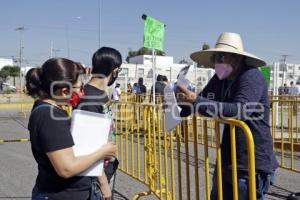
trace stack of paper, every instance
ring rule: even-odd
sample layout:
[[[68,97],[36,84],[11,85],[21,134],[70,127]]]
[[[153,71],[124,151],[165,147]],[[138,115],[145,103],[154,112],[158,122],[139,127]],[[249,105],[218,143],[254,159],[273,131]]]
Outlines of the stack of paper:
[[[90,154],[98,150],[102,146],[108,142],[108,137],[111,130],[112,119],[105,115],[86,111],[79,110],[75,110],[72,115],[72,120],[71,131],[73,139],[75,144],[73,147],[73,149],[75,156],[81,156]],[[80,174],[80,176],[101,176],[103,169],[103,161],[99,161],[87,170]]]

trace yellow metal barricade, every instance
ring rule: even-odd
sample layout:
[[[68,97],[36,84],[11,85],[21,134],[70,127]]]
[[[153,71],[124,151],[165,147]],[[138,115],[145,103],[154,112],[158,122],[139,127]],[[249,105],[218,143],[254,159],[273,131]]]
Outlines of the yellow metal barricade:
[[[231,151],[232,163],[233,195],[236,200],[238,195],[236,155],[235,130],[237,127],[242,129],[247,139],[248,155],[249,189],[249,199],[252,200],[256,199],[255,169],[254,142],[251,132],[246,124],[237,120],[217,120],[194,116],[184,119],[181,125],[177,126],[175,130],[167,133],[165,129],[165,117],[162,105],[155,105],[126,102],[120,102],[115,105],[115,118],[117,133],[117,143],[118,149],[117,156],[120,162],[120,170],[144,184],[148,187],[148,191],[139,192],[133,199],[138,199],[143,196],[154,195],[160,199],[172,200],[179,199],[210,199],[211,183],[211,165],[210,160],[216,161],[219,199],[222,199],[223,192],[222,183],[222,172],[220,138],[220,124],[226,124],[230,126],[232,147]],[[210,151],[216,151],[216,159],[211,155]],[[131,130],[131,124],[135,124],[135,128]],[[199,144],[202,136],[204,144]],[[205,190],[201,190],[201,185],[205,186]],[[138,110],[141,115],[137,115]],[[204,171],[200,170],[204,167]]]
[[[21,93],[23,94],[4,94],[0,95],[0,109],[19,109],[21,114],[25,116],[23,117],[26,117],[26,113],[30,112],[31,109],[34,101],[33,99],[25,94]]]
[[[271,114],[271,126],[273,142],[274,151],[280,156],[280,167],[295,172],[300,173],[300,167],[299,162],[295,162],[296,158],[295,155],[299,155],[300,149],[300,121],[299,123],[300,117],[299,118],[300,108],[299,110],[300,102],[300,96],[270,96]]]

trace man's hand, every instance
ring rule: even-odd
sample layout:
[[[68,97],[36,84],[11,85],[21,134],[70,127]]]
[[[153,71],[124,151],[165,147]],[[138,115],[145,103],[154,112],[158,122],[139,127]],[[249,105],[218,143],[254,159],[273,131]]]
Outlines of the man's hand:
[[[112,195],[109,183],[108,182],[105,174],[103,170],[103,175],[100,177],[98,177],[98,180],[100,184],[100,189],[102,193],[103,199],[106,200],[111,200],[112,196]]]
[[[188,103],[192,103],[192,105],[195,101],[197,97],[197,94],[180,85],[177,85],[176,90],[176,97],[178,102]]]
[[[104,200],[111,200],[112,195],[110,187],[108,183],[106,184],[104,184],[100,186],[100,189],[102,193]]]

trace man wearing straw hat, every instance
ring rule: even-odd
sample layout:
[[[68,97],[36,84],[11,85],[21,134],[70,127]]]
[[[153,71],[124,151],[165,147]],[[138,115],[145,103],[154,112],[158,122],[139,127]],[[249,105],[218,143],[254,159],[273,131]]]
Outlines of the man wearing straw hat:
[[[255,147],[255,155],[257,191],[257,199],[264,199],[264,195],[267,190],[270,183],[270,178],[278,166],[272,147],[272,139],[270,130],[269,119],[270,110],[269,109],[268,88],[263,76],[257,68],[266,64],[263,60],[251,54],[244,51],[242,40],[239,34],[233,33],[222,33],[218,39],[215,48],[191,53],[191,59],[204,66],[214,68],[216,73],[209,82],[202,92],[198,95],[188,90],[182,86],[178,85],[177,92],[178,101],[185,104],[182,108],[181,115],[186,116],[194,112],[206,116],[220,118],[234,118],[244,121],[250,128],[254,139]],[[248,199],[248,162],[246,138],[244,134],[240,128],[236,128],[236,147],[238,178],[238,189],[239,199]],[[230,140],[230,126],[226,124],[221,134],[223,134],[221,147],[223,184],[223,199],[233,199],[232,189],[231,156],[230,151],[231,147]],[[211,193],[211,199],[218,199],[217,178],[217,174],[215,169],[213,181],[213,187]],[[191,106],[186,106],[187,102]]]

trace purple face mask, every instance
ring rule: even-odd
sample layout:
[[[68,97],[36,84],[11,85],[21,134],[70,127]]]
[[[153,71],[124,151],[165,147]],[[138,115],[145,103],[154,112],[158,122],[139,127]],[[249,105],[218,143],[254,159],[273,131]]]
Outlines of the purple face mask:
[[[215,71],[219,79],[221,80],[225,79],[229,77],[233,70],[232,66],[230,64],[220,63],[216,63],[215,66]]]

